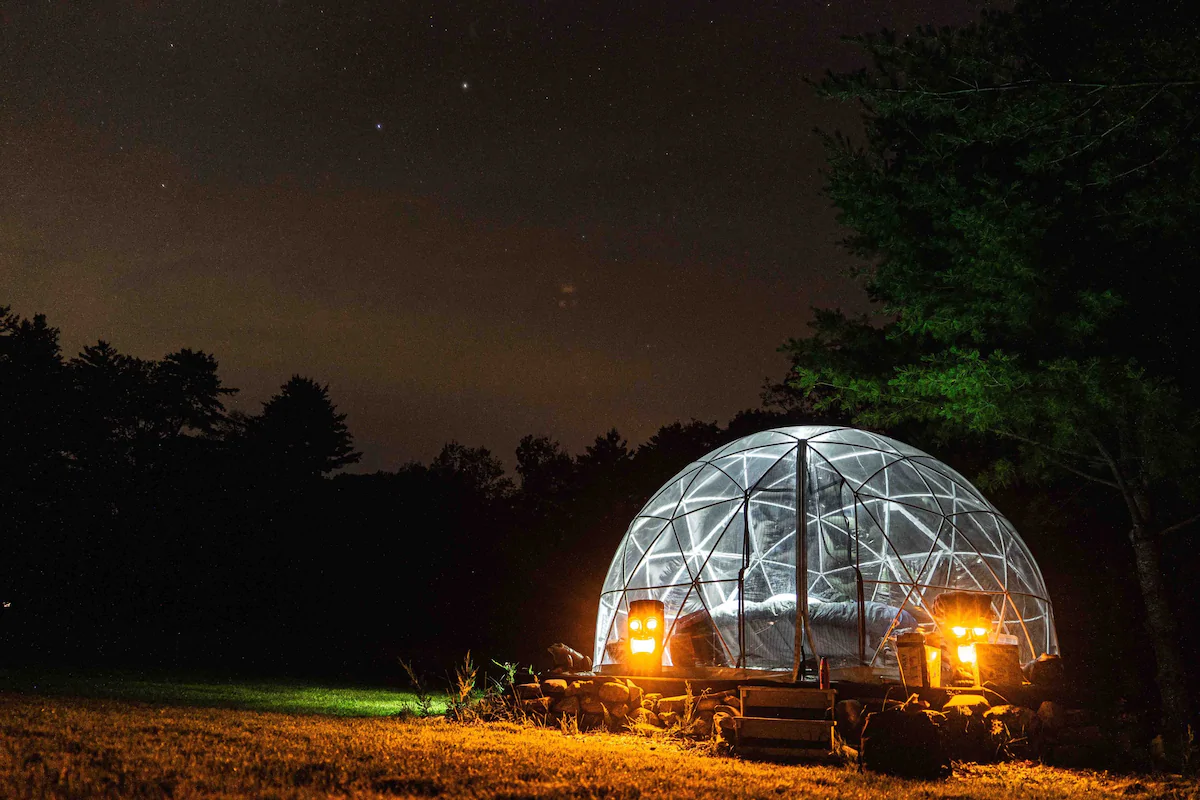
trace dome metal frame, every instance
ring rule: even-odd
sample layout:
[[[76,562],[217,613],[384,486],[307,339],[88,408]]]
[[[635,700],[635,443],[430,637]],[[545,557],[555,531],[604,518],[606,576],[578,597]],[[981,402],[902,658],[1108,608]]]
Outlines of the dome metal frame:
[[[601,593],[593,661],[600,670],[618,671],[624,620],[630,600],[660,599],[666,608],[668,650],[663,658],[667,673],[696,675],[790,673],[794,681],[820,656],[837,666],[867,667],[886,676],[894,672],[896,662],[889,643],[898,631],[915,628],[938,633],[941,623],[928,612],[935,597],[950,591],[988,595],[996,616],[989,640],[1018,643],[1022,663],[1058,650],[1051,603],[1039,567],[1010,522],[962,475],[928,454],[885,436],[849,427],[795,426],[765,430],[726,444],[684,468],[651,497],[631,523],[613,559]],[[795,592],[802,575],[807,591]]]

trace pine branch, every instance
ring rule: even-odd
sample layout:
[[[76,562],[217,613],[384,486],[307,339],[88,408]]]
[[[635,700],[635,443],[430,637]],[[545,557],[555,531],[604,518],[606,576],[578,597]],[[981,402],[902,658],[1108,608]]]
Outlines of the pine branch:
[[[1068,472],[1096,483],[1116,489],[1121,489],[1120,484],[1083,471],[1048,455],[1043,456],[1051,463],[1060,468]]]
[[[1081,148],[1072,153],[1053,160],[1048,164],[1056,164],[1079,155],[1090,149],[1119,128],[1135,120],[1138,115],[1165,91],[1167,87],[1163,86],[1159,89],[1134,112],[1113,125],[1097,137],[1093,139]],[[1099,100],[1088,109],[1097,107]]]
[[[1183,140],[1183,137],[1195,122],[1200,115],[1200,113],[1192,116],[1181,132],[1179,140],[1175,142],[1148,162],[1127,170],[1111,178],[1108,182],[1114,182],[1133,173],[1150,167],[1172,152]],[[1090,187],[1099,185],[1099,182],[1092,182],[1087,185]]]
[[[1159,536],[1165,536],[1179,530],[1200,520],[1200,514],[1198,514],[1193,516],[1165,528],[1159,532]]]
[[[1045,442],[1037,440],[999,428],[988,428],[990,432],[1002,437],[1007,438],[1033,446],[1039,449],[1067,456],[1096,465],[1099,464],[1087,454],[1052,446]]]
[[[1157,88],[1160,92],[1168,88],[1184,86],[1200,86],[1200,81],[1148,81],[1119,84],[1115,83],[1093,83],[1087,82],[1026,80],[991,86],[975,86],[971,88],[957,90],[935,91],[920,89],[887,88],[881,87],[875,90],[885,93],[914,95],[929,97],[950,97],[977,94],[1014,91],[1043,86],[1088,89],[1092,90],[1089,94],[1099,91],[1147,88]]]

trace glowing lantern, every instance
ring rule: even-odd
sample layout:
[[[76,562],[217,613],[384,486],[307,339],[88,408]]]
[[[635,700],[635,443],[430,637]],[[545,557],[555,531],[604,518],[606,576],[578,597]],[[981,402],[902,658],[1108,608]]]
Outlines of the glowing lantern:
[[[637,600],[629,602],[629,612],[627,624],[629,648],[629,665],[634,674],[649,675],[657,675],[661,673],[665,623],[664,602],[655,600]]]
[[[987,643],[996,620],[989,595],[965,592],[947,592],[936,597],[930,608],[930,612],[938,622],[944,635],[948,633],[947,642],[957,659],[959,668],[969,676],[974,683],[978,684],[978,656],[976,644]]]

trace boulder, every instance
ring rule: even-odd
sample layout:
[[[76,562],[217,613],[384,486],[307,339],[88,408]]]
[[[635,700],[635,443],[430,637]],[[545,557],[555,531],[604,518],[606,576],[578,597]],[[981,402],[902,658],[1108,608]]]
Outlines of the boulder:
[[[628,687],[621,683],[613,681],[605,683],[600,686],[599,693],[600,700],[606,703],[628,703],[630,700],[630,691]]]
[[[690,725],[687,733],[692,736],[699,738],[708,738],[712,733],[713,727],[713,723],[707,719],[703,718],[698,718]]]
[[[1064,727],[1065,721],[1064,711],[1060,705],[1052,701],[1043,701],[1039,706],[1036,715],[1042,728],[1048,730],[1057,730]]]
[[[719,731],[726,740],[732,739],[735,726],[732,715],[718,710],[714,715],[712,722],[713,730]]]
[[[577,696],[562,697],[554,704],[553,709],[555,712],[574,715],[579,714],[581,709],[579,699]]]
[[[657,705],[663,696],[661,693],[653,692],[644,693],[643,704],[649,703],[651,705],[645,706],[653,709],[657,709]]]
[[[1032,710],[1021,706],[1006,704],[994,706],[983,713],[984,719],[1001,722],[1006,726],[1010,734],[1015,737],[1020,737],[1025,735],[1035,715]]]
[[[541,682],[541,689],[544,694],[552,696],[562,696],[566,694],[568,690],[568,683],[562,679],[549,679]]]
[[[1026,665],[1023,670],[1027,679],[1036,686],[1047,686],[1052,687],[1062,685],[1064,677],[1063,664],[1061,658],[1055,655],[1042,654],[1035,660]]]
[[[623,722],[628,718],[629,712],[629,706],[624,703],[617,703],[608,707],[609,714],[615,719]]]
[[[572,681],[567,688],[566,695],[571,696],[584,693],[592,686],[592,682],[588,681]]]
[[[657,712],[661,714],[667,712],[678,714],[682,713],[685,709],[686,703],[686,695],[680,695],[669,697],[662,697],[658,700],[657,707]]]
[[[655,713],[644,708],[639,708],[634,711],[630,718],[634,722],[640,724],[649,725],[657,727],[661,727],[662,723],[658,716]]]
[[[677,713],[669,711],[660,711],[658,715],[663,726],[668,728],[676,726],[679,722],[679,716]]]
[[[639,707],[641,706],[644,695],[642,688],[630,681],[628,686],[629,694],[629,702],[632,707]]]
[[[516,693],[518,698],[524,700],[539,698],[543,696],[541,685],[537,683],[531,683],[527,684],[519,684],[515,686]]]
[[[540,698],[527,699],[522,701],[522,709],[526,714],[543,715],[549,711],[552,702],[550,698],[546,697],[538,697]]]
[[[591,695],[580,695],[579,697],[581,710],[587,714],[596,714],[603,715],[604,711],[604,707],[599,698]]]
[[[714,695],[705,695],[697,699],[695,705],[698,712],[714,712],[717,706],[722,704],[722,699]]]
[[[949,775],[951,770],[950,758],[944,749],[931,714],[920,710],[899,708],[868,714],[862,732],[861,765],[866,769],[905,777],[930,779],[943,778]]]
[[[968,716],[975,714],[981,714],[990,708],[990,704],[984,696],[976,694],[956,694],[947,701],[941,710],[948,713],[953,712]]]
[[[721,704],[715,707],[714,712],[716,714],[724,713],[730,716],[736,716],[740,715],[740,710],[734,706],[726,704]]]

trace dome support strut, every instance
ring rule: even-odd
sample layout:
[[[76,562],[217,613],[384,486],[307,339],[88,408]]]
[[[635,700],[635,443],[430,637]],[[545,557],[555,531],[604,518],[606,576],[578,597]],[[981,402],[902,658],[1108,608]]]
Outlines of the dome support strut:
[[[796,604],[792,681],[797,682],[802,676],[804,668],[804,639],[807,638],[809,647],[815,660],[817,653],[809,621],[808,600],[807,531],[807,505],[806,501],[807,479],[807,440],[800,440],[797,445],[796,462],[797,468],[796,491],[796,574],[795,578]]]

